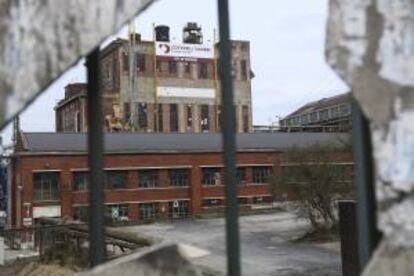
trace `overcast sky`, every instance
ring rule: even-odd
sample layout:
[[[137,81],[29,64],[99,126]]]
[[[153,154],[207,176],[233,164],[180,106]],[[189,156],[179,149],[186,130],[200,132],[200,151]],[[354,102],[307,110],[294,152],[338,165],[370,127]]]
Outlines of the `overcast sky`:
[[[233,39],[249,40],[251,44],[251,58],[252,68],[256,77],[252,80],[253,120],[254,124],[268,124],[278,116],[283,116],[309,101],[345,92],[347,88],[328,66],[324,60],[324,47],[327,10],[327,0],[262,0],[258,1],[240,0],[230,0],[231,34]],[[152,23],[170,25],[171,38],[181,40],[182,26],[189,21],[197,22],[202,25],[205,40],[212,40],[214,30],[217,26],[217,9],[215,0],[159,0],[136,19],[137,32],[141,33],[144,39],[152,39]],[[77,66],[71,69],[43,93],[21,116],[21,128],[25,131],[55,131],[55,117],[53,108],[59,99],[63,98],[64,86],[71,82],[85,81],[85,70],[81,61]],[[11,126],[8,126],[2,134],[6,143],[10,142]],[[118,36],[126,37],[128,28],[124,27],[114,38]]]

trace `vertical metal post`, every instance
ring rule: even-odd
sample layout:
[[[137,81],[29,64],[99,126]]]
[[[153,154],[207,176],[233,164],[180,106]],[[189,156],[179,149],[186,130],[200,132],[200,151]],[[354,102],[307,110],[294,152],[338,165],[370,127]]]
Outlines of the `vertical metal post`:
[[[228,275],[232,276],[236,276],[240,275],[240,254],[238,216],[237,187],[236,186],[236,146],[235,123],[235,111],[233,99],[233,82],[231,72],[231,47],[229,21],[229,15],[228,0],[218,0],[219,29],[220,33],[219,50],[219,71],[221,83],[222,117],[222,123],[223,153],[225,168],[226,198],[226,235],[227,257],[227,263]]]
[[[357,215],[358,241],[359,261],[361,269],[367,264],[373,251],[377,245],[380,238],[380,234],[376,227],[376,204],[374,190],[374,184],[371,139],[369,125],[368,121],[364,116],[358,103],[353,98],[352,105],[352,124],[353,152],[356,190],[357,192]]]
[[[103,127],[102,97],[100,91],[100,85],[99,76],[100,72],[99,63],[99,48],[95,48],[87,57],[86,66],[87,64],[87,75],[88,81],[87,85],[88,97],[88,140],[89,162],[89,167],[90,171],[89,176],[90,193],[89,204],[89,238],[90,262],[91,266],[95,266],[105,261],[104,222],[104,202],[103,183],[104,179],[103,174],[103,160],[104,156]]]

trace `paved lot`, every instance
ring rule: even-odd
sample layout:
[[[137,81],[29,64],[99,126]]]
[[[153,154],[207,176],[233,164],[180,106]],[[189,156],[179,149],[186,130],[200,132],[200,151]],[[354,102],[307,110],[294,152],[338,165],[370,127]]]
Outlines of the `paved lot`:
[[[293,214],[281,212],[272,214],[245,216],[240,218],[242,261],[242,275],[300,276],[305,275],[330,276],[341,275],[339,243],[327,246],[313,244],[300,244],[289,242],[292,238],[302,235],[309,227],[305,221],[296,219]],[[159,223],[148,225],[125,227],[126,231],[139,232],[162,239],[167,242],[176,242],[186,244],[195,252],[192,261],[198,264],[206,266],[224,274],[226,267],[226,257],[223,219],[206,219],[202,220],[185,221],[169,223]]]

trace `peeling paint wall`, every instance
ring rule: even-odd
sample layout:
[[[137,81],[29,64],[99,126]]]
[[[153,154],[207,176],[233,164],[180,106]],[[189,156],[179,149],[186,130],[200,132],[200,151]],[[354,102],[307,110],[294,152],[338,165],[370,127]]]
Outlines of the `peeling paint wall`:
[[[376,191],[378,211],[378,225],[384,236],[382,243],[366,271],[366,275],[387,275],[391,271],[399,275],[411,275],[410,262],[401,262],[400,258],[410,259],[414,254],[414,106],[414,0],[331,0],[327,31],[326,58],[328,62],[352,89],[364,112],[370,121],[371,127],[376,175]],[[380,269],[379,262],[386,260],[391,265],[401,265],[400,269]],[[395,252],[404,251],[404,254],[389,254]]]
[[[106,38],[116,32],[128,21],[155,0],[103,0],[95,1],[73,0],[47,0],[43,1],[31,0],[12,1],[8,0],[0,0],[0,130],[5,122],[9,120],[32,100],[53,81]]]

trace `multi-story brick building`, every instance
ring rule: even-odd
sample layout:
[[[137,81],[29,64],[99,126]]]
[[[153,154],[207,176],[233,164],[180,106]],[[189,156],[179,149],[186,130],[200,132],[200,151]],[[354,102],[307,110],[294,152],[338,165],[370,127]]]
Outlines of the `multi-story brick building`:
[[[163,217],[174,218],[193,215],[224,207],[225,185],[222,176],[223,170],[221,134],[216,133],[194,134],[167,134],[109,133],[105,135],[106,151],[104,166],[105,176],[105,203],[110,217],[115,220],[135,220]],[[86,134],[82,133],[21,133],[14,153],[11,158],[11,213],[13,226],[32,225],[40,216],[83,218],[87,215],[88,195],[88,172]],[[338,134],[328,133],[272,133],[260,134],[246,133],[237,135],[238,147],[238,192],[239,204],[245,208],[274,201],[269,189],[269,180],[271,176],[279,175],[283,166],[283,152],[294,145],[303,147],[317,143],[331,143],[336,141]],[[346,153],[335,158],[337,162],[350,161],[350,155]]]
[[[104,98],[104,111],[108,131],[163,132],[220,132],[220,119],[221,95],[217,66],[217,57],[218,43],[203,42],[202,30],[194,23],[190,23],[183,28],[183,42],[170,41],[169,26],[156,26],[155,31],[155,37],[154,41],[141,40],[141,35],[131,32],[129,39],[117,39],[113,41],[101,51],[101,70],[102,90]],[[236,128],[239,133],[252,131],[251,80],[253,75],[250,69],[250,45],[248,41],[232,41],[233,49],[233,71],[235,98],[236,120]],[[70,92],[65,97],[56,107],[57,131],[84,131],[84,128],[74,128],[79,117],[86,118],[84,113],[75,113],[66,111],[68,107],[79,101]],[[66,90],[72,89],[70,84]],[[85,112],[85,108],[80,111]]]

